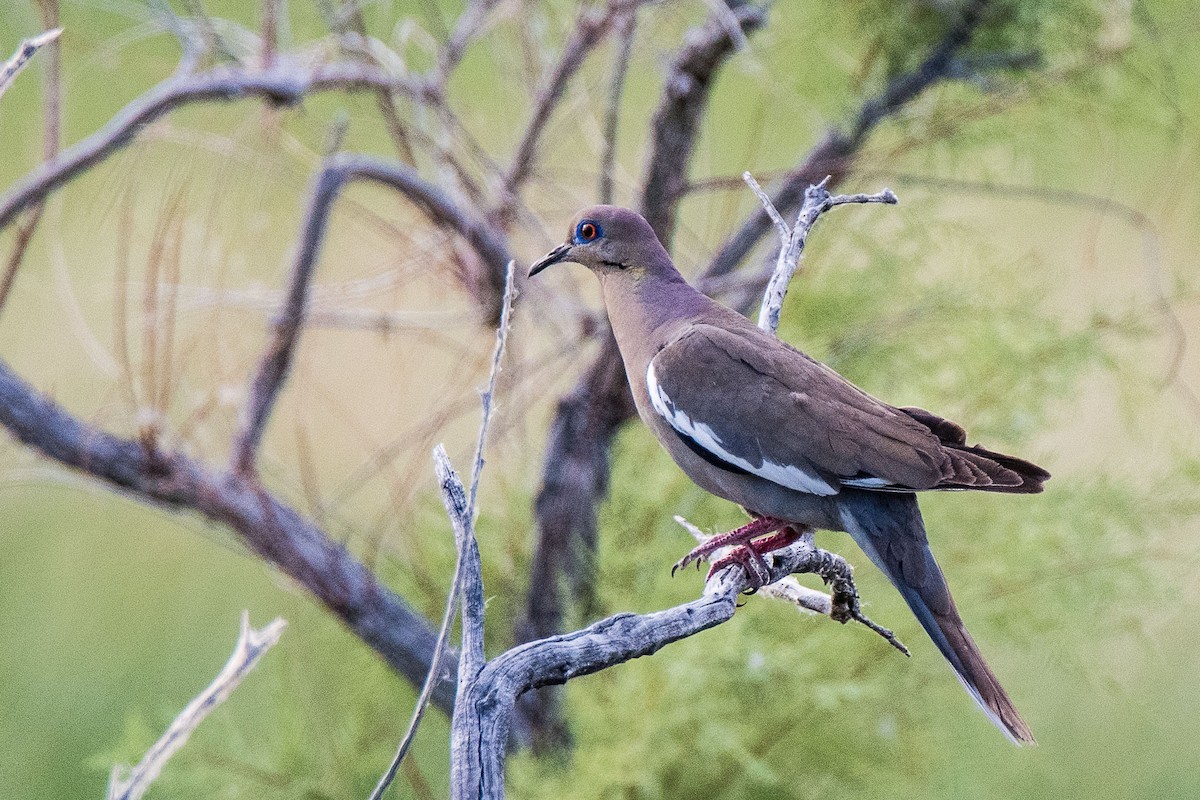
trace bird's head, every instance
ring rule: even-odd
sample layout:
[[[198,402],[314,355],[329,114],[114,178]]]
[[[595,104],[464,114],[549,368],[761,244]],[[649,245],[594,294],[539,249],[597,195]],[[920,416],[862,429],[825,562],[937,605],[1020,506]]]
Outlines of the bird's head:
[[[578,214],[572,224],[565,243],[551,251],[533,264],[529,272],[530,277],[558,262],[574,262],[588,267],[599,275],[618,273],[640,276],[649,271],[666,268],[674,273],[669,257],[648,222],[639,214],[629,209],[607,205],[599,205],[585,209]]]

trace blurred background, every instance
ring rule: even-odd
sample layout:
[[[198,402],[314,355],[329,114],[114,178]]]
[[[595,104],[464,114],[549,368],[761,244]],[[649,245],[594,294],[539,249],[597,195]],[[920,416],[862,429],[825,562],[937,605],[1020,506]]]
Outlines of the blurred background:
[[[895,593],[842,535],[820,539],[855,562],[868,613],[914,649],[907,661],[865,629],[808,617],[765,598],[751,598],[730,624],[571,685],[565,697],[574,748],[510,761],[510,795],[521,798],[1197,797],[1200,793],[1200,551],[1197,547],[1200,305],[1193,253],[1200,247],[1200,7],[1175,0],[994,3],[957,76],[925,92],[869,135],[840,190],[895,189],[901,205],[840,208],[818,224],[786,305],[780,335],[894,405],[920,405],[965,424],[971,439],[1042,463],[1056,476],[1040,497],[937,495],[923,500],[929,530],[965,619],[1040,740],[1039,748],[1015,750],[976,711]],[[416,692],[300,589],[199,517],[149,508],[33,454],[5,434],[0,446],[0,798],[100,797],[113,762],[134,761],[227,659],[243,607],[257,626],[278,615],[290,621],[281,643],[172,761],[151,797],[364,797],[387,764]],[[188,106],[143,129],[134,143],[52,197],[0,314],[0,358],[81,418],[126,437],[154,429],[166,445],[220,465],[280,296],[311,178],[334,149],[398,157],[374,96],[325,92],[289,109],[249,100]],[[461,468],[471,455],[494,333],[464,282],[456,244],[392,192],[355,185],[334,211],[297,364],[270,425],[261,460],[267,485],[318,523],[431,620],[441,616],[454,545],[434,487],[429,448],[443,440]],[[831,130],[846,130],[865,100],[919,63],[954,24],[962,4],[932,1],[779,4],[720,72],[702,124],[672,252],[693,276],[758,203],[739,178],[749,168],[769,189]],[[479,533],[488,592],[489,652],[509,647],[529,584],[534,500],[554,406],[594,356],[603,311],[590,275],[569,265],[522,289],[482,488]],[[60,7],[14,0],[0,7],[0,56],[61,18],[61,143],[77,143],[178,67],[184,23],[208,36],[211,66],[252,61],[262,8],[230,0],[75,0]],[[594,600],[571,617],[575,626],[617,611],[651,612],[696,597],[700,576],[670,577],[669,566],[693,544],[672,515],[716,531],[737,524],[740,512],[692,487],[637,422],[616,439],[610,495],[601,512]],[[494,4],[447,87],[458,128],[398,100],[400,118],[468,159],[489,191],[528,126],[533,103],[586,5],[508,0]],[[559,242],[574,211],[599,199],[606,108],[620,41],[611,36],[588,55],[551,117],[510,238],[525,264]],[[639,9],[616,133],[614,200],[634,205],[668,60],[714,5],[692,1],[652,3]],[[464,8],[457,0],[359,2],[371,59],[398,75],[425,74]],[[42,161],[48,54],[41,52],[0,101],[0,184],[10,186]],[[277,23],[280,50],[313,62],[336,57],[348,13],[339,0],[287,0]],[[443,797],[447,784],[447,720],[432,712],[393,791],[397,797]],[[445,178],[421,153],[414,160],[430,181]],[[18,235],[12,225],[0,237],[6,260]],[[748,261],[770,257],[768,241]]]

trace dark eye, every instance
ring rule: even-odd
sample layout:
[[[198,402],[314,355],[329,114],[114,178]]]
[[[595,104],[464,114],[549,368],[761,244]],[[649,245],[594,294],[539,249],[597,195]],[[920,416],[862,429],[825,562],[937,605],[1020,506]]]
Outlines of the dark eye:
[[[577,226],[576,235],[577,242],[591,242],[600,236],[601,231],[598,225],[591,221],[583,221]]]

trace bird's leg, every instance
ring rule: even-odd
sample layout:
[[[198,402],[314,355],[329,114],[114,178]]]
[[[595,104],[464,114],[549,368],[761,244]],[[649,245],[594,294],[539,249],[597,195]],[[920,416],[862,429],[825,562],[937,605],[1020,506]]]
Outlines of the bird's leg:
[[[787,521],[771,517],[756,517],[749,523],[732,531],[714,536],[692,550],[672,568],[672,575],[680,569],[703,560],[713,552],[724,547],[743,545],[755,537],[775,532],[788,525]],[[761,562],[761,553],[754,553],[755,557]],[[761,565],[765,572],[765,564]]]
[[[769,581],[770,571],[764,559],[765,555],[788,546],[800,539],[806,533],[811,535],[811,529],[805,527],[788,524],[778,531],[760,539],[749,541],[735,548],[729,553],[713,562],[706,577],[706,580],[724,568],[733,564],[740,564],[746,570],[752,589],[759,589]]]

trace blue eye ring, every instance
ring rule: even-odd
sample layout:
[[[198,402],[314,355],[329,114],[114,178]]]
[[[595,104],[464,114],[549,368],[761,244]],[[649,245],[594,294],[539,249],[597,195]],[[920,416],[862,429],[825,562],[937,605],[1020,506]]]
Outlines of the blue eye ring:
[[[602,230],[598,224],[591,220],[583,220],[578,225],[575,232],[575,239],[576,243],[581,244],[592,242],[603,235]]]

